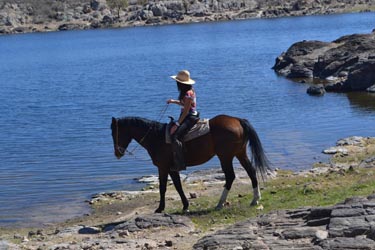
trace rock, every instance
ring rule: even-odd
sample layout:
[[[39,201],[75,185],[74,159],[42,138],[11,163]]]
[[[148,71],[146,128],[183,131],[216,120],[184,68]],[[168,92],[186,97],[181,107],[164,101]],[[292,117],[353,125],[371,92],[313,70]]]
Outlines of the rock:
[[[315,86],[310,86],[307,90],[307,94],[311,95],[320,96],[324,95],[326,91],[325,90],[323,85],[320,84]]]
[[[351,136],[353,137],[350,137],[338,140],[336,144],[338,146],[354,145],[359,146],[364,144],[365,137],[355,136]]]
[[[140,231],[144,229],[156,228],[161,227],[190,227],[192,224],[190,220],[186,217],[182,216],[165,214],[151,214],[140,217],[137,217],[128,221],[125,221],[116,225],[108,225],[104,227],[104,231],[109,231],[113,230],[118,231],[118,230],[132,232]]]
[[[370,157],[363,160],[359,165],[359,167],[367,168],[371,168],[375,167],[375,156],[371,157]]]
[[[353,9],[344,6],[355,6],[355,9],[373,9],[374,4],[370,1],[356,0],[351,0],[345,4],[338,1],[326,1],[326,2],[307,0],[308,1],[293,1],[251,0],[243,1],[227,0],[219,1],[215,0],[211,1],[185,1],[180,0],[174,1],[152,1],[128,0],[129,6],[124,10],[120,11],[120,18],[113,18],[113,22],[107,22],[107,20],[102,24],[106,27],[110,27],[177,23],[227,20],[251,18],[310,15],[321,14],[341,13]],[[22,29],[22,32],[32,32],[38,29],[38,24],[57,23],[51,30],[55,30],[66,22],[73,22],[77,25],[71,27],[75,29],[96,28],[102,27],[97,23],[103,21],[103,16],[110,16],[117,11],[108,7],[105,0],[67,1],[56,1],[50,2],[46,0],[40,0],[38,1],[16,1],[17,4],[4,3],[0,5],[0,33],[6,34],[21,31],[21,27],[29,27],[26,29]],[[288,71],[296,76],[311,77],[313,73],[311,65],[305,68],[303,64],[297,65]],[[338,61],[332,64],[338,66],[342,61]]]
[[[113,24],[114,20],[113,17],[109,16],[110,15],[105,15],[102,20],[102,23],[106,25],[110,25]]]
[[[320,240],[324,240],[328,238],[328,232],[324,230],[317,230],[315,236],[316,239]]]
[[[173,245],[173,241],[171,240],[166,240],[165,242],[165,246],[168,247],[172,247]]]
[[[99,10],[100,2],[97,0],[91,0],[90,5],[91,9],[97,11],[95,10]]]
[[[80,25],[71,23],[65,23],[61,25],[58,28],[59,31],[64,31],[77,29],[81,26]]]
[[[8,242],[3,240],[0,240],[0,249],[10,249],[10,246]]]
[[[189,194],[191,199],[196,199],[197,197],[197,193],[194,193],[190,192]]]
[[[375,93],[375,84],[366,89],[366,91],[371,93]]]
[[[375,249],[374,246],[374,241],[370,239],[363,239],[359,240],[355,238],[335,238],[331,239],[328,239],[324,241],[323,241],[318,245],[323,249],[333,249],[337,250],[346,249],[367,250],[371,250]]]
[[[293,44],[288,50],[277,57],[273,69],[278,73],[289,78],[318,78],[332,83],[325,88],[326,91],[344,92],[353,91],[365,91],[372,88],[375,82],[375,45],[373,41],[375,38],[375,32],[368,34],[356,34],[342,37],[329,43],[317,41],[303,41]],[[315,93],[314,89],[310,89],[311,93]]]
[[[375,249],[375,226],[372,224],[375,219],[375,207],[368,208],[364,209],[365,203],[372,203],[368,198],[354,197],[334,206],[328,207],[319,207],[308,209],[301,209],[285,211],[277,211],[262,215],[256,218],[237,223],[214,233],[203,237],[192,248],[198,250],[209,249],[317,249]],[[325,223],[320,223],[317,225],[309,222],[319,219],[324,219]]]
[[[158,17],[159,17],[163,16],[166,11],[167,13],[167,8],[165,7],[163,3],[158,3],[154,5],[150,8],[153,15],[153,16]]]
[[[331,147],[322,151],[324,152],[322,153],[327,154],[335,154],[340,153],[344,155],[347,155],[348,154],[348,150],[346,148],[342,147]]]

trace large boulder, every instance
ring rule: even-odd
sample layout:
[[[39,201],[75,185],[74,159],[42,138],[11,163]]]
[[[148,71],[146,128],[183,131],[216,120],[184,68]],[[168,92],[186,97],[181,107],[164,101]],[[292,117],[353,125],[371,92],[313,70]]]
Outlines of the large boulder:
[[[287,51],[282,53],[277,59],[273,68],[276,72],[288,78],[317,78],[328,81],[329,85],[326,89],[328,91],[364,91],[375,84],[375,32],[368,34],[356,34],[342,37],[330,43],[318,41],[304,41],[293,44]]]

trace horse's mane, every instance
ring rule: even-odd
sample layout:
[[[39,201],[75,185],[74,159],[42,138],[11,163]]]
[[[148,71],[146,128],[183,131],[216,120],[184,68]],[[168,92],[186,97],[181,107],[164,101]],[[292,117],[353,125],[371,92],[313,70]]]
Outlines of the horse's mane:
[[[119,124],[120,125],[128,126],[129,125],[134,126],[138,128],[142,128],[147,129],[150,131],[148,132],[153,132],[158,135],[163,136],[164,134],[164,128],[166,124],[144,118],[138,117],[123,117],[118,120]]]

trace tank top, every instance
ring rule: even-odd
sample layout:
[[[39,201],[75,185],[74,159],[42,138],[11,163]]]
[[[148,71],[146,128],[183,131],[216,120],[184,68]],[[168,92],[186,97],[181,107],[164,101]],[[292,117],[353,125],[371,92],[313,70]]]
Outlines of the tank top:
[[[189,114],[196,115],[197,113],[197,108],[196,110],[197,105],[196,98],[196,94],[194,90],[192,89],[188,91],[187,90],[185,97],[184,95],[184,99],[187,98],[192,100],[191,105],[189,112]],[[182,99],[181,101],[181,112],[183,112],[184,107],[184,103]]]

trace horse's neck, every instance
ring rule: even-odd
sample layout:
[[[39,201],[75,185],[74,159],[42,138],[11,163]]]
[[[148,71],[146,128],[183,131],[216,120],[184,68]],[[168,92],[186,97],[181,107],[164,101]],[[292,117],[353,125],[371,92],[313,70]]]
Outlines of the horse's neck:
[[[149,124],[143,121],[146,124],[142,126],[139,126],[133,125],[132,130],[133,139],[137,141],[140,145],[146,148],[150,145],[150,141],[154,138],[155,132],[153,128],[151,127],[154,125],[150,124]]]
[[[147,138],[147,134],[150,134],[150,129],[144,128],[133,128],[133,139],[136,141],[140,144],[144,143],[145,142]]]

